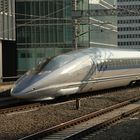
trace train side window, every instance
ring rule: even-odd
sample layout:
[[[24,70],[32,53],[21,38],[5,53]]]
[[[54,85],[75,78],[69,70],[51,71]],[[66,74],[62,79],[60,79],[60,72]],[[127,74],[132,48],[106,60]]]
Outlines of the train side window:
[[[140,60],[138,60],[138,65],[140,68]]]
[[[114,60],[114,69],[116,69],[117,63],[116,61],[118,60]]]
[[[100,64],[98,62],[97,65],[97,70],[99,71]]]
[[[136,59],[134,59],[134,67],[137,67]]]
[[[136,59],[132,59],[132,63],[133,61],[132,66],[133,67],[135,68],[136,66]]]
[[[124,67],[123,66],[123,60],[121,58],[120,63],[120,68]]]
[[[128,63],[126,59],[125,62],[125,68],[128,68]]]
[[[133,68],[134,64],[134,60],[133,59],[129,59],[130,63],[129,65],[131,65],[128,67]]]
[[[128,67],[131,68],[132,68],[133,64],[133,60],[129,59],[128,60]]]
[[[116,70],[117,66],[117,60],[114,60],[114,67]]]
[[[96,65],[97,71],[99,71],[99,68],[100,62],[101,61],[97,60]]]
[[[105,64],[105,69],[107,69],[108,65],[108,61],[106,59]]]
[[[112,71],[113,66],[112,59],[110,62],[110,68]]]
[[[109,64],[110,64],[110,68],[111,70],[113,66],[112,63],[112,59]]]
[[[123,60],[123,68],[127,67],[126,66],[126,62],[127,61]]]
[[[124,58],[123,63],[123,68],[126,68],[126,60]]]
[[[120,68],[120,61],[118,60],[117,59],[116,64],[117,69]]]
[[[105,71],[107,69],[108,65],[108,61],[101,60],[99,64],[97,61],[97,67],[98,71]]]
[[[123,60],[121,58],[119,61],[119,68],[123,68]]]
[[[127,63],[127,68],[130,68],[131,66],[131,62],[128,58]]]
[[[102,71],[103,70],[103,66],[104,62],[102,60],[100,63],[99,71]]]
[[[112,64],[113,69],[115,69],[115,59],[114,61],[113,59]]]
[[[122,68],[125,68],[125,64],[126,64],[125,60],[123,58]]]
[[[108,71],[111,67],[111,60],[109,60],[108,63]]]
[[[113,69],[115,69],[116,64],[115,63],[115,59],[114,61],[113,59],[112,64]]]
[[[103,70],[104,72],[107,68],[107,61],[104,61],[103,64]]]
[[[139,63],[137,58],[136,61],[136,67],[139,67]]]
[[[135,59],[135,65],[137,68],[137,59]]]
[[[118,67],[121,68],[121,60],[119,58],[118,63]]]
[[[107,62],[107,69],[109,69],[109,59]]]
[[[100,71],[101,61],[102,60],[97,60],[97,70]]]
[[[136,61],[137,68],[138,67],[140,67],[140,62],[138,58]]]

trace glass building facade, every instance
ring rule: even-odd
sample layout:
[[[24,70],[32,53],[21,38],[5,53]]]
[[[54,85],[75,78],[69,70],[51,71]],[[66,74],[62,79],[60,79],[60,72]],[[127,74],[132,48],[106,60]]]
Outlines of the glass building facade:
[[[25,71],[30,68],[35,66],[38,62],[41,59],[45,57],[51,57],[58,54],[66,52],[71,50],[72,31],[71,24],[71,1],[65,0],[17,0],[16,3],[16,13],[21,13],[20,14],[16,16],[17,29],[17,40],[18,62],[18,71]]]
[[[73,0],[16,0],[16,9],[17,41],[18,63],[18,73],[23,72],[35,66],[39,61],[45,57],[51,57],[63,53],[76,49],[73,46],[73,25],[72,18]],[[116,45],[116,32],[115,30],[116,26],[111,24],[115,22],[114,17],[107,16],[105,17],[102,16],[98,17],[84,17],[79,19],[76,26],[77,32],[77,40],[78,48],[84,48],[92,46],[95,47],[104,47],[108,46],[113,47]],[[98,0],[78,0],[76,4],[76,10],[85,10],[103,8],[107,9],[113,7],[114,1],[110,0],[103,1],[103,3]],[[107,21],[112,21],[111,23],[107,23]]]
[[[0,40],[15,40],[15,0],[0,0]]]
[[[119,48],[130,49],[139,49],[140,51],[140,24],[139,26],[140,22],[140,15],[138,14],[139,15],[133,14],[135,15],[129,14],[131,15],[122,15],[118,16],[118,46]],[[140,1],[138,0],[117,0],[117,4],[118,8],[126,9],[128,11],[133,11],[134,9],[134,13],[140,13],[136,11],[139,11],[140,7]]]
[[[90,46],[93,47],[117,47],[117,14],[116,16],[112,16],[109,14],[107,15],[103,15],[91,17],[89,17],[90,25],[90,31],[91,29],[90,36]],[[116,6],[116,0],[90,0],[89,3],[89,8],[90,10],[97,9],[114,9]]]

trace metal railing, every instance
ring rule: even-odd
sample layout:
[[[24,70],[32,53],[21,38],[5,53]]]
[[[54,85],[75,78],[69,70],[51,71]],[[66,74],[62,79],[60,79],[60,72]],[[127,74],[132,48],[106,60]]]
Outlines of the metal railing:
[[[4,77],[0,77],[0,84],[2,84],[7,83],[5,84],[13,82],[20,78],[22,75],[16,75],[18,76],[14,76]]]

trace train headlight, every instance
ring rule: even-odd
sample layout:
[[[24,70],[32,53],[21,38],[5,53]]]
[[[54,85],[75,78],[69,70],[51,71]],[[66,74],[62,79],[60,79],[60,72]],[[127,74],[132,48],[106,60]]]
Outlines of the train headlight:
[[[13,86],[14,87],[12,87],[10,92],[13,93],[13,92],[16,87],[15,83]]]

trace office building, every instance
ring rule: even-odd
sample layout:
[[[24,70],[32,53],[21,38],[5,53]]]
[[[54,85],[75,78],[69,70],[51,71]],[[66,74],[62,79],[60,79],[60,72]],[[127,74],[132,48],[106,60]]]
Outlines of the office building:
[[[18,62],[18,66],[17,70],[19,74],[35,66],[39,61],[45,57],[51,57],[63,53],[76,49],[73,44],[73,38],[74,34],[73,27],[73,21],[72,12],[75,7],[77,11],[78,10],[103,9],[107,9],[114,8],[115,0],[16,0],[16,23],[17,27],[16,31],[17,35],[17,42]],[[106,15],[108,16],[99,16],[91,17],[89,16],[78,19],[76,27],[77,33],[77,44],[78,48],[84,48],[92,46],[93,47],[117,47],[117,36],[116,17]]]
[[[123,48],[136,49],[140,49],[140,24],[139,26],[140,22],[140,16],[133,14],[128,15],[130,14],[126,15],[122,15],[118,16],[118,47]],[[139,11],[140,7],[140,1],[138,0],[118,0],[117,2],[118,8],[121,8],[126,10],[130,12],[134,12],[134,13],[138,11]]]
[[[9,77],[17,75],[16,74],[16,69],[17,71],[16,62],[17,64],[16,57],[16,52],[15,35],[15,0],[0,0],[0,81],[7,80]]]

